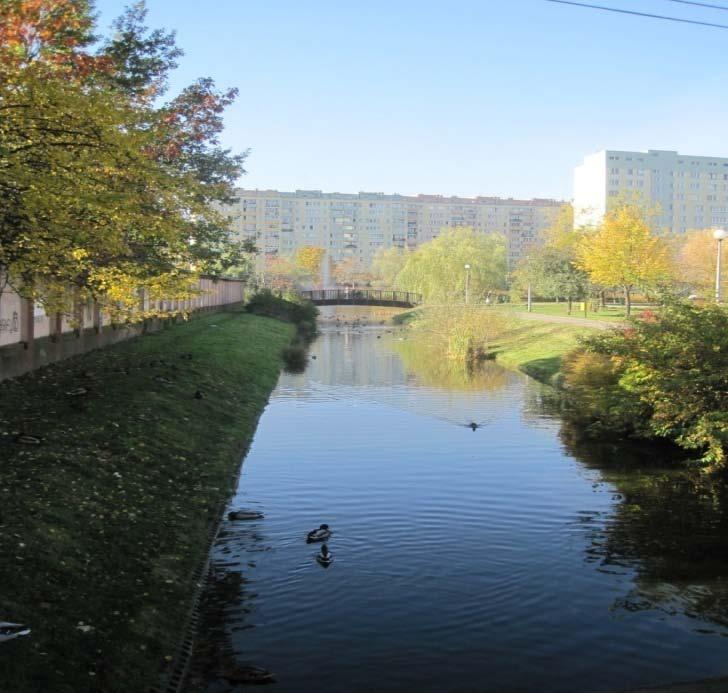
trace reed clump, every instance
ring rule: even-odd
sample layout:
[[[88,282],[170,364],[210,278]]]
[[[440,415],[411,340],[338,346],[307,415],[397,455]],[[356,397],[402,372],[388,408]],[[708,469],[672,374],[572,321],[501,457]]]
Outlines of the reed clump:
[[[433,307],[422,310],[412,323],[412,329],[426,336],[432,343],[437,345],[448,359],[470,363],[492,358],[492,343],[513,327],[514,317],[486,306],[445,305]]]

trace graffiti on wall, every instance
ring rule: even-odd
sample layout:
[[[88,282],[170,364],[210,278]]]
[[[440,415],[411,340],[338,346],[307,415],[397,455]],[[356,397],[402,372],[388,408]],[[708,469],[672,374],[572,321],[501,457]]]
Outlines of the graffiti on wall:
[[[12,317],[8,318],[0,318],[0,333],[4,332],[7,333],[15,333],[19,332],[19,316],[17,311],[13,311]]]

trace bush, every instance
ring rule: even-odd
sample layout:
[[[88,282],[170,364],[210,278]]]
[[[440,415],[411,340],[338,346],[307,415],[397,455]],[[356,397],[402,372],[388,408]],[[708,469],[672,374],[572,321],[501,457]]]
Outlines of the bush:
[[[296,324],[296,336],[292,344],[282,350],[281,355],[287,371],[292,372],[302,372],[307,364],[307,346],[315,337],[317,333],[317,323],[318,309],[313,303],[300,300],[296,295],[291,295],[286,298],[273,294],[270,290],[266,289],[253,295],[246,306],[247,311],[256,315],[272,318]]]
[[[618,360],[607,354],[591,351],[586,345],[571,352],[563,357],[558,385],[566,392],[566,398],[573,406],[569,413],[572,420],[576,420],[587,427],[587,434],[598,435],[606,432],[617,433],[634,433],[646,415],[640,402],[623,389],[620,384],[622,369]],[[648,435],[647,430],[642,430],[643,435]]]
[[[630,429],[640,435],[651,435],[670,439],[686,449],[700,451],[702,461],[712,469],[728,467],[728,312],[717,306],[698,307],[682,302],[671,302],[658,314],[650,312],[631,320],[628,327],[585,338],[577,351],[568,356],[565,367],[565,385],[578,415],[597,417],[606,425]]]
[[[285,365],[285,369],[289,372],[295,373],[299,373],[305,370],[308,360],[306,347],[300,344],[292,344],[282,350],[281,355]]]
[[[293,294],[285,298],[276,295],[268,289],[264,289],[253,295],[246,306],[248,312],[258,315],[277,319],[298,324],[309,323],[309,330],[311,325],[315,326],[318,313],[318,309],[313,303],[301,300]]]

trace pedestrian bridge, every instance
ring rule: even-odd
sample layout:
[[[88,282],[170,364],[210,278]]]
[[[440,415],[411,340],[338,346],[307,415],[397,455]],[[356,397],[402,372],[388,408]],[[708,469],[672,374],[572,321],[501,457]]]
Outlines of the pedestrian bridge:
[[[321,289],[323,290],[302,291],[300,294],[303,298],[321,306],[332,305],[357,305],[411,308],[419,305],[422,301],[422,294],[393,290],[357,289]]]

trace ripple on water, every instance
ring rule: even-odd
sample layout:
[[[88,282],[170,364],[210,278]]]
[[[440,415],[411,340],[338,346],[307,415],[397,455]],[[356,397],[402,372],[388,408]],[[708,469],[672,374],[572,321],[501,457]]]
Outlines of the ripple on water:
[[[264,510],[264,521],[228,524],[214,551],[218,569],[240,572],[241,588],[226,607],[233,647],[241,659],[276,671],[279,691],[553,691],[618,690],[631,686],[727,673],[725,629],[707,617],[696,620],[684,612],[709,613],[708,602],[722,599],[713,582],[684,578],[682,584],[666,580],[663,566],[638,550],[647,543],[630,535],[639,517],[606,472],[570,455],[558,437],[559,422],[534,403],[533,386],[517,373],[489,379],[489,391],[458,391],[421,383],[402,363],[385,339],[377,340],[374,332],[326,332],[312,347],[317,356],[304,375],[284,376],[263,415],[233,505]],[[306,532],[323,522],[332,525],[333,564],[326,570],[314,560],[321,546],[305,544]],[[707,515],[700,530],[717,533],[727,526],[721,516]],[[464,427],[470,420],[485,424],[475,432]],[[226,689],[212,681],[209,692]]]

